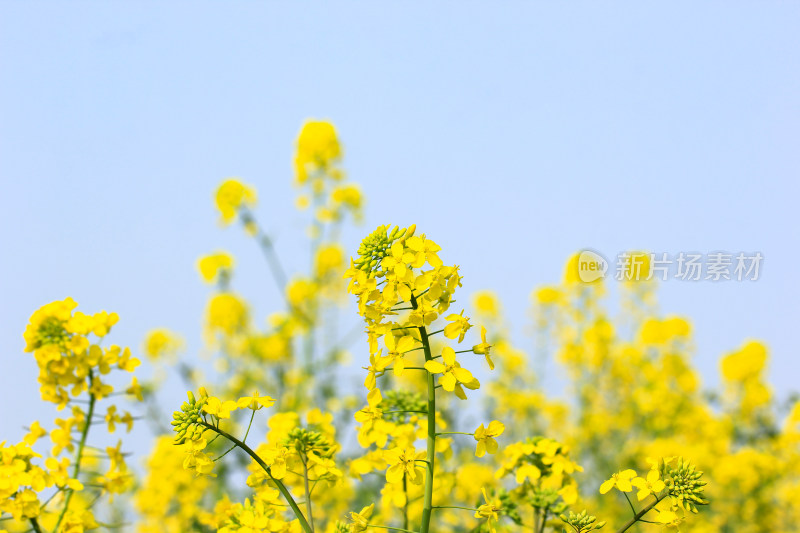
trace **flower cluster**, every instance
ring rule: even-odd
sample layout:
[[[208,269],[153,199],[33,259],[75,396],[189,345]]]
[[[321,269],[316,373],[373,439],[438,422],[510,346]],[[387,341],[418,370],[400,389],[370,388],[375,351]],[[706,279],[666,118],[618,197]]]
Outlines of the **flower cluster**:
[[[140,364],[128,349],[114,345],[104,348],[101,343],[118,320],[116,313],[101,312],[90,315],[75,310],[78,304],[70,298],[44,305],[32,315],[24,333],[26,352],[32,352],[39,369],[40,394],[43,400],[56,404],[59,411],[69,407],[70,416],[56,419],[49,433],[37,420],[30,424],[28,433],[19,444],[0,444],[0,512],[9,514],[1,520],[11,520],[14,527],[24,524],[40,532],[44,524],[56,531],[75,533],[98,527],[93,506],[88,503],[90,498],[96,505],[105,494],[111,504],[114,496],[129,491],[133,485],[133,476],[128,467],[119,440],[116,446],[96,447],[87,442],[92,425],[105,425],[110,433],[115,433],[120,423],[130,432],[134,424],[134,416],[112,404],[107,406],[104,414],[99,411],[100,402],[109,398],[116,388],[111,379],[112,369],[130,373]],[[138,400],[142,398],[141,388],[135,376],[130,385],[121,392]],[[34,449],[47,436],[52,446],[46,456]]]
[[[24,334],[26,344],[25,351],[33,353],[39,368],[39,380],[42,399],[56,404],[62,410],[72,397],[77,397],[87,391],[99,400],[111,394],[115,389],[103,377],[115,368],[131,373],[140,363],[138,359],[132,356],[130,350],[113,345],[105,349],[100,346],[100,342],[118,320],[117,314],[102,312],[91,315],[73,311],[78,305],[70,298],[45,305],[33,314]]]
[[[615,488],[623,494],[637,489],[637,498],[640,502],[649,499],[650,503],[634,516],[633,521],[643,520],[645,515],[651,510],[655,512],[655,522],[667,525],[676,525],[683,521],[686,516],[677,514],[681,510],[697,513],[697,506],[710,503],[702,497],[706,482],[701,480],[703,473],[682,458],[669,457],[655,461],[650,459],[651,467],[645,477],[639,477],[635,470],[627,469],[614,474],[600,486],[600,493],[604,494]]]
[[[278,304],[266,317],[239,285],[239,263],[229,252],[215,251],[198,259],[197,269],[209,292],[202,347],[190,357],[179,358],[186,342],[165,327],[148,332],[142,351],[158,371],[153,381],[117,382],[139,364],[129,350],[108,344],[108,331],[118,319],[113,313],[80,314],[70,299],[37,310],[25,333],[26,347],[39,367],[41,395],[62,412],[51,424],[31,423],[20,443],[0,444],[0,531],[69,532],[118,527],[134,478],[116,434],[130,430],[137,418],[116,401],[122,394],[146,401],[153,429],[169,433],[168,414],[161,409],[159,387],[174,383],[173,370],[193,392],[173,416],[171,435],[157,438],[135,495],[136,532],[338,533],[386,530],[420,533],[488,532],[585,533],[614,525],[612,531],[794,531],[800,517],[800,403],[780,397],[767,383],[768,347],[757,340],[731,350],[720,360],[720,389],[704,385],[692,364],[693,328],[688,319],[658,314],[654,282],[642,282],[633,271],[619,287],[620,314],[608,311],[603,280],[584,284],[578,275],[578,255],[568,260],[563,283],[534,289],[535,358],[517,343],[498,296],[486,289],[464,298],[462,269],[449,261],[440,246],[415,227],[381,226],[365,238],[350,261],[340,236],[353,234],[344,224],[357,220],[364,202],[359,187],[346,181],[338,132],[329,122],[309,121],[298,135],[293,175],[308,231],[307,257],[284,262],[281,252],[295,237],[271,218],[273,196],[237,179],[224,180],[215,196],[222,224],[240,223],[267,263],[267,297]],[[550,394],[551,365],[559,365],[566,379],[559,398]],[[96,427],[115,435],[107,442],[94,442]],[[347,292],[356,297],[358,320],[346,307]],[[706,482],[713,483],[713,505],[707,505]],[[306,264],[302,272],[286,271],[289,265]]]
[[[318,237],[321,232],[320,224],[334,222],[339,223],[348,212],[358,220],[361,216],[363,196],[358,186],[352,183],[345,183],[345,174],[340,165],[343,151],[334,125],[326,121],[309,120],[303,125],[297,139],[294,163],[295,171],[295,184],[305,189],[304,193],[297,199],[297,206],[303,209],[313,205],[316,224],[310,228],[313,236]]]
[[[486,342],[486,330],[482,329],[481,344],[458,352],[445,342],[434,352],[434,336],[440,333],[458,343],[463,342],[472,324],[464,312],[447,314],[461,280],[458,266],[445,266],[439,255],[441,247],[423,234],[417,235],[415,225],[407,228],[380,226],[363,240],[345,275],[349,280],[348,290],[358,298],[358,311],[366,323],[370,355],[365,383],[368,405],[356,413],[355,418],[360,424],[359,441],[362,446],[376,445],[377,449],[358,462],[355,471],[361,475],[373,469],[381,469],[381,459],[386,465],[384,494],[394,505],[404,508],[405,520],[409,517],[408,501],[418,498],[413,487],[425,484],[422,494],[422,532],[428,531],[432,509],[432,498],[435,476],[447,473],[436,468],[436,453],[450,453],[450,439],[437,437],[462,432],[446,432],[444,421],[436,412],[436,388],[466,401],[466,390],[477,390],[481,383],[457,358],[458,353],[480,354],[485,356],[491,370],[493,365],[489,356],[491,345]],[[427,397],[423,400],[402,392],[390,391],[385,402],[378,379],[388,379],[387,370],[395,381],[407,380],[408,373],[424,376],[417,383],[426,383]],[[496,438],[504,432],[504,425],[494,420],[488,427],[482,425],[471,434],[477,442],[476,456],[480,457],[498,450]],[[477,510],[475,516],[485,518],[488,524],[497,519],[497,509],[487,513],[485,506]],[[427,440],[427,449],[419,452],[413,443],[422,437]],[[434,331],[434,322],[444,317],[443,328]]]

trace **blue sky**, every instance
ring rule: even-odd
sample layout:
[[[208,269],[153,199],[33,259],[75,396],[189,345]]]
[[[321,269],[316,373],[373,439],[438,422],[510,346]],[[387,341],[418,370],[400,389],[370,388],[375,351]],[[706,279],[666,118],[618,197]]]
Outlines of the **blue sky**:
[[[798,283],[797,180],[800,165],[800,7],[797,3],[707,2],[571,4],[508,2],[501,6],[475,2],[298,4],[292,3],[7,3],[0,4],[0,244],[0,345],[3,351],[0,399],[18,405],[4,425],[15,439],[40,410],[33,361],[23,353],[22,331],[31,312],[46,302],[72,295],[85,311],[114,310],[122,316],[112,341],[137,347],[148,328],[166,325],[186,335],[191,355],[199,349],[201,315],[207,293],[193,267],[197,256],[222,247],[238,257],[237,288],[254,301],[261,317],[280,305],[260,257],[240,231],[220,229],[212,200],[213,189],[227,176],[238,176],[260,189],[260,217],[275,233],[277,246],[292,270],[308,264],[302,238],[305,219],[292,208],[291,157],[295,135],[307,117],[329,118],[337,124],[346,149],[346,168],[368,197],[364,226],[343,235],[351,251],[362,235],[382,223],[416,224],[445,248],[444,260],[462,265],[467,291],[491,288],[500,294],[522,346],[533,346],[523,334],[529,322],[529,294],[535,286],[559,281],[567,255],[586,246],[610,256],[630,248],[665,252],[760,251],[765,257],[760,280],[751,283],[665,282],[660,291],[662,312],[690,316],[695,327],[696,361],[709,384],[717,382],[717,358],[751,338],[766,340],[771,350],[771,380],[782,395],[797,384]]]

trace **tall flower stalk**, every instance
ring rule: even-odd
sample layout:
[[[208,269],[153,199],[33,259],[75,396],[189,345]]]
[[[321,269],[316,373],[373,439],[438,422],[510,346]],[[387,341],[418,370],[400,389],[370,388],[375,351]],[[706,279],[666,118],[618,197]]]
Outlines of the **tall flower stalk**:
[[[456,351],[446,344],[435,356],[431,337],[441,334],[460,343],[472,326],[463,311],[446,315],[456,289],[462,285],[458,267],[444,265],[437,253],[442,249],[424,235],[415,235],[415,227],[404,228],[381,226],[363,241],[345,277],[349,278],[349,291],[358,297],[358,308],[367,325],[370,359],[365,385],[368,390],[368,406],[356,413],[356,420],[362,423],[361,431],[367,433],[389,413],[415,413],[419,410],[392,410],[384,413],[385,402],[377,381],[391,368],[393,376],[402,376],[405,371],[423,370],[425,382],[426,450],[417,455],[411,442],[397,442],[382,451],[389,466],[386,475],[388,483],[403,482],[403,492],[407,494],[407,482],[422,483],[418,463],[424,463],[423,509],[418,531],[424,533],[430,532],[435,505],[433,500],[437,444],[437,431],[436,393],[438,388],[466,401],[465,389],[476,390],[480,385],[479,381],[456,360]],[[485,342],[471,349],[458,351],[485,355],[489,361],[489,345]],[[412,352],[423,351],[423,368],[409,365]],[[442,328],[431,332],[428,328],[442,316],[446,322]],[[474,435],[466,432],[446,432],[450,434]],[[478,509],[464,508],[478,513]],[[409,521],[404,519],[405,529]],[[390,527],[372,525],[368,527]]]

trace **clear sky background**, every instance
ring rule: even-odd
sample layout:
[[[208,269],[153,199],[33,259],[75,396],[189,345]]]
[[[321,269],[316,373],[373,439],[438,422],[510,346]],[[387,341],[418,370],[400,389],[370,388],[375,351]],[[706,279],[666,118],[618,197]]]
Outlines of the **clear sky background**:
[[[787,2],[554,3],[512,2],[350,2],[327,5],[290,3],[6,2],[0,4],[0,344],[0,399],[5,406],[2,438],[19,439],[22,425],[41,415],[34,360],[23,352],[22,332],[31,313],[45,303],[72,295],[88,313],[104,308],[121,314],[112,342],[138,348],[147,330],[165,325],[187,336],[189,357],[199,352],[202,312],[208,292],[195,271],[196,258],[215,249],[230,249],[238,258],[236,287],[255,303],[259,318],[282,306],[258,252],[239,229],[220,229],[212,199],[214,189],[226,176],[238,176],[259,188],[259,217],[275,234],[279,250],[292,270],[307,266],[307,247],[301,239],[307,219],[293,209],[291,158],[295,136],[306,117],[329,118],[337,124],[346,150],[345,167],[368,198],[363,227],[343,235],[350,252],[365,233],[382,223],[415,224],[444,247],[444,260],[462,265],[467,291],[491,288],[500,294],[520,345],[527,346],[531,289],[560,280],[566,257],[586,246],[610,256],[630,248],[663,252],[760,251],[765,259],[758,282],[665,282],[660,289],[661,311],[690,317],[695,327],[696,362],[709,386],[718,382],[718,358],[751,338],[766,340],[771,350],[770,379],[781,396],[797,386],[798,265],[798,179],[800,153],[800,4]],[[355,355],[366,357],[359,342]]]

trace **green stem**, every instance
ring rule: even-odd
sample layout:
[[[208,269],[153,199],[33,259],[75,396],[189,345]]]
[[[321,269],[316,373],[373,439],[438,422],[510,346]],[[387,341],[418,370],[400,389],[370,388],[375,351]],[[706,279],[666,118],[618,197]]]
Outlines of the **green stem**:
[[[435,506],[432,508],[439,509],[458,509],[472,511],[477,511],[477,509],[460,506]]]
[[[407,530],[409,526],[408,503],[407,477],[404,472],[403,479],[403,489],[405,497],[405,502],[403,507],[404,519],[404,525],[403,527]]]
[[[75,457],[74,462],[73,470],[71,478],[77,480],[80,474],[81,462],[86,444],[86,442],[91,424],[91,420],[94,414],[95,405],[97,401],[95,395],[90,393],[89,401],[85,424],[82,431]],[[54,528],[53,529],[54,533],[58,532],[61,524],[65,515],[68,510],[74,491],[70,488],[66,495],[64,505],[60,513]],[[90,385],[93,380],[93,372],[90,370],[87,377]]]
[[[666,495],[662,496],[654,496],[655,500],[637,513],[616,532],[618,533],[623,533],[631,527],[638,521],[648,512],[654,508]]]
[[[444,435],[465,435],[474,436],[474,434],[473,433],[465,432],[437,432],[436,434],[437,436]]]
[[[288,278],[272,241],[268,235],[257,222],[252,212],[245,207],[239,207],[239,213],[241,222],[246,229],[248,224],[253,224],[256,228],[256,238],[258,245],[266,259],[275,284],[279,292],[286,302],[288,307],[293,311],[305,322],[310,325],[312,321],[302,311],[291,305],[286,295],[286,287],[288,283]]]
[[[307,458],[301,454],[301,459],[304,469],[304,483],[305,491],[306,507],[309,524],[313,533],[314,530],[314,522],[312,510],[311,493],[309,483],[309,477],[308,473]]]
[[[42,533],[42,530],[36,518],[31,518],[30,520],[33,530],[37,533]]]
[[[251,448],[233,436],[223,430],[205,422],[200,422],[201,425],[206,428],[218,433],[235,444],[252,458],[264,470],[280,491],[293,511],[305,533],[313,533],[312,529],[293,498],[284,484],[279,480],[274,478],[269,467]]]
[[[543,510],[542,520],[540,525],[539,532],[540,533],[544,533],[548,512],[548,508],[546,506]]]
[[[252,414],[245,434],[241,442],[246,442],[247,437],[248,437],[255,414],[255,410],[252,410]],[[215,462],[220,460],[237,447],[235,444],[234,444],[220,456],[213,460]],[[211,442],[216,439],[220,435],[216,435]]]
[[[252,213],[244,207],[240,207],[240,218],[243,225],[254,224],[256,228],[256,236],[260,247],[269,265],[275,283],[280,293],[284,294],[288,279],[283,267],[271,240],[267,234],[263,231],[256,221]]]
[[[256,410],[257,409],[253,409],[251,415],[247,429],[245,434],[242,440],[243,443],[245,443],[250,431]]]
[[[427,445],[426,456],[428,472],[425,480],[423,510],[420,529],[420,533],[429,533],[430,524],[433,506],[432,504],[436,433],[436,403],[434,375],[427,371],[427,391],[428,395],[427,402]],[[418,328],[424,352],[426,362],[432,360],[430,344],[427,331],[424,325]],[[414,308],[417,309],[417,300],[412,296],[411,303]]]
[[[623,492],[622,494],[623,494],[627,501],[634,516],[636,515],[636,511],[634,506],[627,494],[628,493]]]
[[[416,533],[409,530],[401,528],[387,526],[375,525],[369,525],[366,527],[371,528],[378,528],[395,531],[398,531],[406,533]]]

